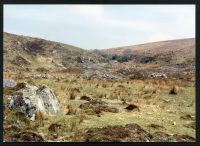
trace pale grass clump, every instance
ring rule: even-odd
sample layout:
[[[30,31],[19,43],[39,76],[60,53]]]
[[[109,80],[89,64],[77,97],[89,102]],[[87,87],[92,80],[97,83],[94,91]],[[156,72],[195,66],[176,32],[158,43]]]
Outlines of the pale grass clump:
[[[43,112],[39,111],[37,111],[36,114],[36,119],[39,124],[40,125],[44,125],[44,120],[48,119],[47,118]]]
[[[78,116],[80,120],[79,119],[79,124],[84,122],[85,119],[86,121],[86,115],[83,114],[85,113],[80,112],[76,115]]]
[[[61,88],[60,86],[61,91],[65,91],[66,87],[65,85],[61,85]]]
[[[102,86],[102,88],[107,88],[109,86],[107,84],[103,83]]]
[[[145,86],[142,88],[142,92],[145,94],[155,94],[157,92],[157,88],[155,87],[149,86]]]
[[[71,100],[75,99],[78,94],[79,92],[80,94],[80,90],[77,88],[69,88],[68,91],[69,97]]]
[[[118,99],[118,97],[114,94],[110,94],[107,96],[109,100],[110,98],[111,100],[114,99]]]
[[[74,91],[69,91],[69,98],[72,100],[74,100],[76,96],[76,95]]]
[[[70,130],[73,131],[75,130],[77,126],[77,122],[75,121],[71,121],[70,124]]]

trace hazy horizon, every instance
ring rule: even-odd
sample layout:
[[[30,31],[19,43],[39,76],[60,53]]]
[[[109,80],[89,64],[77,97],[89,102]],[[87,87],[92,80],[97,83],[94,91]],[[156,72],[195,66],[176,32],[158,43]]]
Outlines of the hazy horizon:
[[[79,47],[85,49],[102,49],[133,45],[148,43],[153,42],[170,40],[191,38],[195,38],[195,5],[4,5],[4,32],[20,35],[35,37],[67,44]]]

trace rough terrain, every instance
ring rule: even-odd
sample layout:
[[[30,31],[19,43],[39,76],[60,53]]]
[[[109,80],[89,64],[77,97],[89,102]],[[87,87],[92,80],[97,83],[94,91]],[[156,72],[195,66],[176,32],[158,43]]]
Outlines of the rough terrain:
[[[4,102],[3,129],[4,141],[8,142],[13,141],[38,141],[43,142],[47,141],[84,142],[192,142],[196,141],[195,84],[195,39],[186,39],[151,43],[133,46],[101,50],[93,50],[89,51],[73,46],[41,39],[4,33],[4,67],[3,71],[4,81],[4,91],[3,98]]]

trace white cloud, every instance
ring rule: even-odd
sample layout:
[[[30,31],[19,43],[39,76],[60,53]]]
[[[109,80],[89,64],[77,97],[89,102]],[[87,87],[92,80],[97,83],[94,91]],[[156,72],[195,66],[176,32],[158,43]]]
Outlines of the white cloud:
[[[65,5],[64,7],[78,13],[86,13],[86,14],[90,13],[101,14],[102,13],[104,8],[103,7],[102,5]]]
[[[153,35],[149,37],[150,38],[146,41],[151,42],[162,41],[171,39],[175,38],[171,35],[169,35],[165,33],[157,33]]]
[[[139,31],[150,31],[154,30],[157,26],[157,24],[153,22],[149,21],[141,20],[120,20],[122,21],[114,19],[112,20],[113,19],[109,19],[108,22],[114,27],[121,29],[129,29],[130,31],[134,30]]]
[[[81,16],[82,17],[84,17],[88,19],[96,19],[94,20],[98,19],[98,20],[103,17],[104,13],[104,10],[103,5],[65,5],[64,8],[65,6],[66,10],[68,10]]]

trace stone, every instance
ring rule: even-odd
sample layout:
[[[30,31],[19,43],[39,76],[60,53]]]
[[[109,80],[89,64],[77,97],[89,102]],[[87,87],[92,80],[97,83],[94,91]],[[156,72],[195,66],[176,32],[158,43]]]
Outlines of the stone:
[[[16,83],[14,80],[10,79],[3,79],[3,85],[4,89],[6,87],[13,87],[17,84]]]
[[[148,77],[153,78],[167,78],[167,75],[162,73],[152,73],[148,75]]]
[[[45,114],[52,115],[53,115],[59,112],[60,109],[59,106],[57,99],[53,92],[46,86],[45,85],[38,88],[39,87],[29,85],[26,83],[25,82],[25,87],[19,90],[13,95],[10,98],[9,107],[25,114],[25,116],[29,118],[30,120],[35,121],[36,117],[36,112],[39,111]],[[17,93],[18,92],[22,93],[23,94],[19,95]]]

